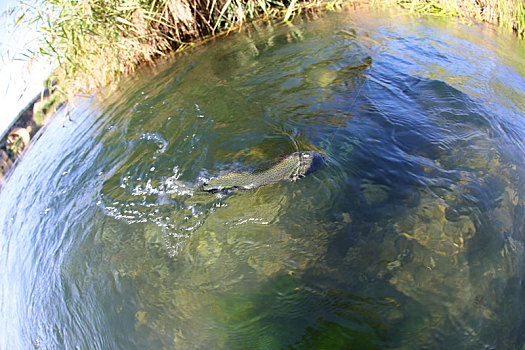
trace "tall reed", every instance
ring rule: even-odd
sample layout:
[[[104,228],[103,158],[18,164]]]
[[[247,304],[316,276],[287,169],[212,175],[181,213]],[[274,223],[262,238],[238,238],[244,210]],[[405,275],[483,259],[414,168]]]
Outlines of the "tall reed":
[[[195,39],[212,36],[238,27],[247,21],[262,17],[280,17],[287,21],[302,9],[319,5],[321,0],[44,0],[37,5],[26,2],[22,8],[18,24],[23,25],[29,22],[40,22],[42,32],[41,41],[36,53],[47,57],[56,62],[58,67],[53,78],[58,81],[57,89],[69,97],[83,92],[87,93],[106,85],[135,70],[138,65],[155,59],[170,52],[191,46]]]
[[[392,2],[412,11],[420,13],[444,16],[453,16],[466,18],[486,22],[510,29],[516,33],[521,38],[525,38],[525,0],[393,0]]]
[[[286,21],[302,10],[323,5],[328,8],[339,7],[344,0],[42,0],[36,5],[28,0],[23,0],[17,25],[25,25],[29,22],[41,22],[42,37],[36,54],[43,55],[56,62],[57,68],[52,79],[58,82],[55,88],[68,97],[81,93],[87,93],[106,85],[135,70],[140,64],[150,62],[162,55],[194,45],[195,39],[209,37],[232,30],[255,18],[272,18],[279,17]],[[394,3],[415,12],[444,16],[457,16],[493,23],[510,28],[521,37],[525,37],[525,0],[387,0],[386,3]],[[366,2],[370,0],[356,0]]]

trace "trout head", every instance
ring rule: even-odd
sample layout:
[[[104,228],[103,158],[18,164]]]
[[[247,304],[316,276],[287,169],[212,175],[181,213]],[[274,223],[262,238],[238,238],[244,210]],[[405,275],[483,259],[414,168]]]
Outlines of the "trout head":
[[[324,161],[324,156],[318,152],[310,151],[305,151],[301,152],[296,152],[290,155],[297,162],[297,166],[295,170],[290,177],[293,182],[304,177],[316,171],[323,165]]]

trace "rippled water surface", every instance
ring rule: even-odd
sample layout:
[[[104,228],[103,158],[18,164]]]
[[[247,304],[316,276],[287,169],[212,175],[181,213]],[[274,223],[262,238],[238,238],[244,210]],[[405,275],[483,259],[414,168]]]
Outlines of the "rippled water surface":
[[[525,241],[525,47],[511,35],[450,20],[408,17],[375,9],[363,12],[345,11],[294,20],[293,24],[260,24],[200,46],[155,67],[145,69],[110,92],[75,102],[69,118],[62,109],[33,143],[0,191],[0,348],[201,349],[239,349],[460,348],[523,348],[525,341],[524,245]],[[300,150],[325,153],[325,164],[318,171],[296,182],[284,182],[252,190],[217,194],[198,192],[196,184],[211,176],[267,161]]]

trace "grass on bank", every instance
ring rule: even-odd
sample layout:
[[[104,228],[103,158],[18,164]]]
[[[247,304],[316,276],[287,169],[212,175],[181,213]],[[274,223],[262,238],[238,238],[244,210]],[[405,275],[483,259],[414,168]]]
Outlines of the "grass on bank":
[[[117,80],[121,77],[134,71],[138,65],[150,62],[163,55],[192,45],[196,39],[210,37],[242,26],[245,22],[258,18],[281,18],[286,21],[302,10],[320,5],[322,0],[44,0],[35,5],[24,2],[17,21],[17,25],[24,25],[31,21],[41,23],[41,40],[37,50],[32,54],[44,56],[57,64],[57,69],[51,79],[58,82],[56,89],[68,98],[81,93],[88,93]],[[323,1],[323,4],[338,5],[342,0],[336,0],[331,2]]]
[[[80,93],[90,93],[101,87],[119,80],[121,76],[131,73],[140,65],[151,62],[163,55],[191,46],[196,40],[217,35],[238,28],[247,22],[259,18],[279,18],[286,21],[303,10],[324,5],[329,8],[340,7],[344,0],[55,0],[42,0],[36,5],[23,1],[16,24],[21,25],[37,22],[41,24],[42,35],[38,48],[33,54],[45,56],[56,63],[57,69],[51,79],[58,82],[55,89],[68,99]],[[467,18],[496,24],[510,28],[523,38],[525,34],[525,0],[377,0],[372,2],[378,4],[394,4],[419,13]],[[357,2],[370,2],[366,0],[357,0]]]
[[[525,0],[392,0],[392,2],[410,11],[429,15],[448,16],[465,18],[474,20],[478,22],[485,22],[507,28],[515,32],[521,39],[525,38]]]

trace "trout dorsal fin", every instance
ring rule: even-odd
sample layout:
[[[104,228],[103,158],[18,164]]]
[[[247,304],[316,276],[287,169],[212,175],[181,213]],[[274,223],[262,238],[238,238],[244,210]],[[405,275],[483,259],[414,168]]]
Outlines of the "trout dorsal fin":
[[[275,165],[279,163],[289,155],[285,155],[280,157],[258,164],[252,172],[254,174],[256,174],[264,172],[275,166]]]

